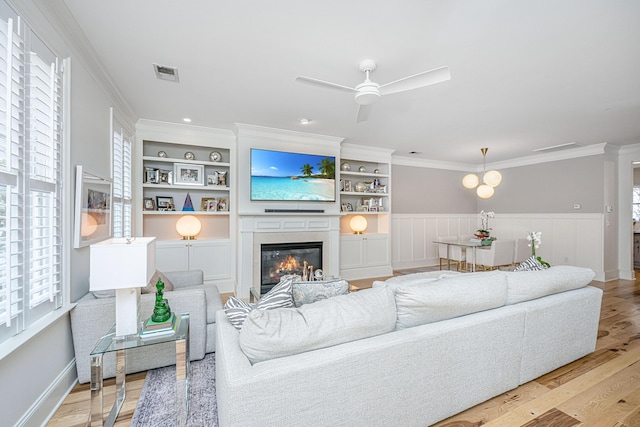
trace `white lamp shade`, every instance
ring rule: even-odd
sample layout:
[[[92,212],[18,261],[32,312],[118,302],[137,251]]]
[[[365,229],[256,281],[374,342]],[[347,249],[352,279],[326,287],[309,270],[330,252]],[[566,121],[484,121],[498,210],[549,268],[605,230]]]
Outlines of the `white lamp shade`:
[[[483,184],[479,186],[478,185],[477,192],[478,197],[485,199],[492,197],[494,194],[494,188],[488,185],[484,184]]]
[[[495,170],[491,170],[485,173],[483,178],[484,184],[488,185],[492,187],[496,187],[500,184],[502,180],[502,176],[500,172]]]
[[[350,227],[354,233],[360,234],[366,230],[367,226],[367,221],[365,217],[360,215],[357,215],[352,217],[350,221]]]
[[[201,230],[201,224],[200,220],[196,217],[192,215],[185,215],[179,219],[176,223],[176,229],[179,234],[185,238],[192,238],[199,234]]]
[[[156,237],[137,237],[130,239],[119,238],[106,240],[96,244],[92,244],[90,248],[90,291],[119,289],[146,286],[155,272]],[[127,243],[128,239],[132,243]]]
[[[477,175],[473,174],[469,174],[463,177],[462,183],[465,188],[471,189],[476,187],[479,183],[479,179]]]

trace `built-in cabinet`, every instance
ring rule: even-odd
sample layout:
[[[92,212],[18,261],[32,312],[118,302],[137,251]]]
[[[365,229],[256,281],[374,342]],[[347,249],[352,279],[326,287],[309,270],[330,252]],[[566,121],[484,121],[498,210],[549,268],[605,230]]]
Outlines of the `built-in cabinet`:
[[[340,228],[341,232],[340,247],[340,276],[348,279],[353,279],[392,275],[390,227],[391,205],[391,150],[377,149],[344,143],[341,150],[340,168],[340,193],[341,215]],[[366,228],[362,234],[355,234],[350,223],[355,216],[363,216],[367,223]]]
[[[233,132],[141,120],[137,125],[136,168],[134,177],[136,199],[141,205],[136,207],[136,230],[139,235],[157,237],[156,268],[161,271],[189,270],[198,269],[203,270],[206,282],[216,283],[221,292],[233,292],[235,271],[235,244],[233,239],[236,221],[233,212],[235,204],[234,170],[235,158],[234,144],[235,138]],[[194,240],[183,240],[176,228],[176,222],[185,215],[194,215],[201,222],[201,230]]]
[[[634,268],[640,268],[640,233],[634,233]]]

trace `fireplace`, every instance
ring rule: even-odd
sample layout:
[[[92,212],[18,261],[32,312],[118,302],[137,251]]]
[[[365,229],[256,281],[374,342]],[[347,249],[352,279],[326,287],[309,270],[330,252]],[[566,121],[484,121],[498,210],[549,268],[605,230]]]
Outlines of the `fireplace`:
[[[264,244],[260,244],[260,275],[261,279],[260,288],[261,294],[268,292],[273,286],[279,282],[281,277],[290,274],[294,274],[304,277],[308,275],[311,269],[315,271],[322,268],[322,255],[323,241],[316,242],[299,242]],[[306,275],[304,270],[305,266],[307,267]]]

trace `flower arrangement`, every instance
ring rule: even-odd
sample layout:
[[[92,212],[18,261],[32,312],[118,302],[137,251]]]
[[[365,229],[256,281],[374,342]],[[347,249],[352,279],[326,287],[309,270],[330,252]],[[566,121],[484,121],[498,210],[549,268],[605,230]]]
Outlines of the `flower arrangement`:
[[[483,209],[480,213],[481,223],[481,228],[476,231],[476,235],[489,236],[492,229],[489,226],[489,219],[495,217],[495,213],[492,211],[485,212]]]
[[[543,233],[539,232],[530,231],[528,234],[527,239],[529,242],[528,246],[531,247],[532,252],[532,256],[536,258],[540,263],[547,268],[551,267],[549,263],[542,260],[540,256],[536,256],[536,249],[540,248],[541,240],[541,234]]]

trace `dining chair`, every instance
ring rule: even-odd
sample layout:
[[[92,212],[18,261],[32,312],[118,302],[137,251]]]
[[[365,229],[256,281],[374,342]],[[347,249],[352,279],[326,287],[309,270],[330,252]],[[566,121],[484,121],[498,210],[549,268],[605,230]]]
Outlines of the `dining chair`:
[[[459,272],[463,267],[465,267],[466,258],[466,254],[462,247],[457,246],[449,245],[448,245],[442,243],[438,244],[439,260],[439,267],[441,271],[444,263],[455,263]],[[458,237],[442,237],[438,240],[445,242],[454,242],[458,241]],[[449,252],[447,256],[447,246],[449,247]]]
[[[529,241],[525,238],[521,238],[516,240],[513,260],[513,265],[518,265],[525,260],[530,257],[531,253],[531,248],[527,245],[529,245]]]
[[[502,240],[498,239],[493,241],[489,249],[481,249],[477,250],[477,255],[476,265],[485,270],[492,270],[498,267],[511,265],[513,262],[515,242],[514,240]]]

